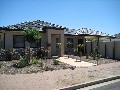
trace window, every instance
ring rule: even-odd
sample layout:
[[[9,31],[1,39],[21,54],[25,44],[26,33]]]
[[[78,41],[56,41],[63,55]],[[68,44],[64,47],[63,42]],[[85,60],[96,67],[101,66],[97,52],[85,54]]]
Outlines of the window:
[[[24,48],[25,46],[25,39],[23,35],[13,35],[13,47],[16,48]]]

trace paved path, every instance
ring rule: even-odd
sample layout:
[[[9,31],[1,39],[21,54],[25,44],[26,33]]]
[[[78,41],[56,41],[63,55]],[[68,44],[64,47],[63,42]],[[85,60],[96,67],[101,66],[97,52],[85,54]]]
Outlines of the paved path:
[[[77,60],[77,61],[76,63],[76,59],[74,59],[66,57],[60,57],[58,60],[65,63],[69,64],[73,66],[80,67],[86,67],[91,66],[95,66],[96,64],[91,63],[83,61]]]
[[[95,66],[94,66],[87,68],[77,68],[73,70],[69,69],[64,70],[48,71],[42,73],[32,74],[24,74],[8,75],[0,74],[0,90],[51,90],[60,88],[80,83],[84,83],[89,81],[103,78],[110,77],[108,76],[120,75],[120,62],[115,62],[117,63],[106,64]]]

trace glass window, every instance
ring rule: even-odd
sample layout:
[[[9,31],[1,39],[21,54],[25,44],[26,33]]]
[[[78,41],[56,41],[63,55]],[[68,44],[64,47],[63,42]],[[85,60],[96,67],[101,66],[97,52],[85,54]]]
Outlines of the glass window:
[[[13,38],[13,47],[16,48],[24,48],[25,46],[25,39],[23,35],[14,35]]]

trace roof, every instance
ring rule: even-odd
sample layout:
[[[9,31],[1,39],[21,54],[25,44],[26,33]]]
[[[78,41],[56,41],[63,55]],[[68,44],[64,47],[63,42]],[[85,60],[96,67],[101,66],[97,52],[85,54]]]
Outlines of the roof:
[[[50,23],[43,21],[37,20],[35,21],[31,21],[33,22],[28,21],[19,23],[20,24],[10,25],[5,27],[3,26],[2,28],[12,29],[16,29],[17,30],[18,29],[25,30],[29,28],[34,28],[40,30],[38,31],[43,31],[42,28],[54,28],[58,29],[62,29],[66,28],[55,24]]]
[[[66,28],[64,32],[65,32],[66,36],[67,34],[70,35],[77,35],[90,36],[112,36],[110,35],[109,34],[98,31],[86,28],[78,29],[77,30],[73,29],[68,29]]]
[[[42,32],[43,31],[45,31],[45,28],[54,29],[64,30],[64,34],[67,35],[88,35],[88,36],[92,35],[96,36],[94,35],[99,36],[110,36],[110,35],[105,33],[90,29],[86,28],[79,29],[75,30],[77,29],[71,29],[58,25],[54,24],[39,20],[35,20],[37,21],[31,21],[33,22],[30,21],[22,22],[18,24],[6,26],[5,28],[3,25],[2,29],[7,30],[25,30],[29,28],[34,28]]]

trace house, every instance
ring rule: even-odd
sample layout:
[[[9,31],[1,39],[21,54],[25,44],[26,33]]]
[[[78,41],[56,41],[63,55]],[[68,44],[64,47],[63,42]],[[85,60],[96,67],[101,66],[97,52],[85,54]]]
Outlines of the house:
[[[80,29],[76,30],[75,29],[71,29],[54,24],[53,24],[46,22],[38,20],[32,22],[28,21],[13,25],[10,25],[6,27],[0,27],[0,48],[8,49],[15,48],[24,48],[29,45],[25,40],[24,35],[22,33],[23,30],[30,28],[34,28],[38,30],[39,30],[41,36],[41,40],[39,44],[42,47],[48,48],[49,51],[48,56],[50,57],[54,55],[58,55],[59,48],[57,48],[56,43],[61,43],[60,54],[62,56],[64,55],[65,51],[69,50],[67,48],[66,50],[67,43],[68,41],[74,44],[71,46],[76,49],[78,44],[83,44],[85,45],[87,37],[88,38],[96,38],[99,43],[99,38],[104,37],[109,37],[109,35],[108,34],[93,30],[85,28]],[[36,47],[36,43],[34,43],[29,46],[34,47]],[[81,52],[85,53],[86,49],[84,46],[84,50]],[[72,49],[70,49],[70,50],[72,54]]]

